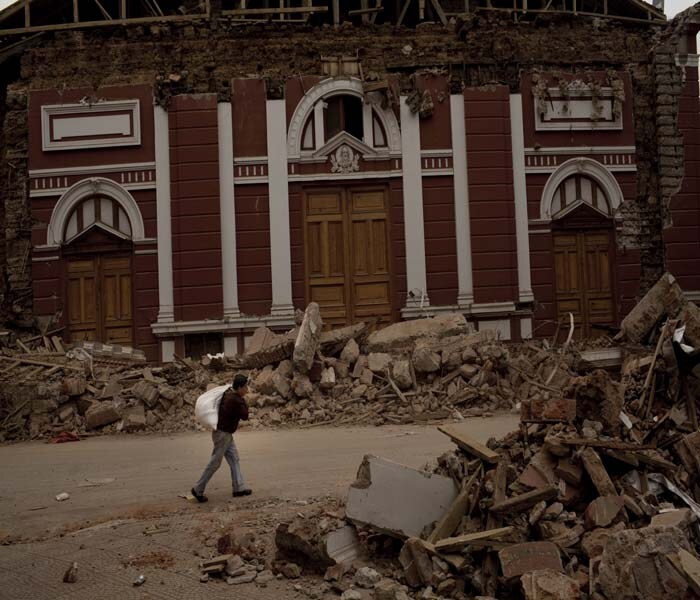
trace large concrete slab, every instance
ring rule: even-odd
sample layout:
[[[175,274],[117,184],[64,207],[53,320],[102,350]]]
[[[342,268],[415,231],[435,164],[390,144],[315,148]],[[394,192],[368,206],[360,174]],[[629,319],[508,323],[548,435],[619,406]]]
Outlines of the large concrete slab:
[[[459,335],[469,333],[471,328],[463,315],[456,313],[451,313],[431,318],[424,318],[396,323],[374,332],[368,337],[366,345],[369,352],[394,352],[398,349],[410,346],[419,338],[432,336],[439,337]]]
[[[346,507],[346,514],[349,519],[362,524],[367,524],[392,535],[402,538],[419,537],[426,526],[440,519],[450,506],[457,495],[457,491],[452,480],[443,476],[413,469],[386,459],[370,455],[366,455],[358,471],[357,480],[350,486]]]

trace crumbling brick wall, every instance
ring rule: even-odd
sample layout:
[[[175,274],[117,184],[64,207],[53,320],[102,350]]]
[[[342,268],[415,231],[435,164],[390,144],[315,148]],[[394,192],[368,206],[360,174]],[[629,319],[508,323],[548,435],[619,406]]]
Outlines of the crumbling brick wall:
[[[49,33],[42,43],[25,50],[19,79],[8,88],[3,136],[8,163],[4,177],[9,182],[5,193],[8,295],[21,317],[30,314],[31,262],[28,255],[31,226],[28,215],[27,158],[27,95],[30,90],[87,87],[95,89],[109,85],[145,83],[154,85],[157,101],[166,106],[172,96],[183,93],[216,93],[226,98],[232,78],[260,76],[271,80],[323,74],[322,56],[358,56],[364,75],[373,78],[398,73],[404,90],[413,85],[411,75],[423,71],[446,74],[454,85],[473,86],[504,84],[516,91],[522,72],[556,69],[573,73],[589,70],[628,70],[633,80],[638,173],[638,198],[623,205],[624,225],[620,243],[642,251],[643,291],[663,268],[662,228],[664,199],[677,183],[676,171],[656,178],[657,128],[670,126],[652,118],[660,105],[650,84],[663,75],[662,63],[648,54],[659,26],[627,24],[607,20],[565,16],[542,16],[531,22],[514,22],[511,17],[498,14],[473,15],[448,28],[432,24],[419,25],[416,29],[343,25],[337,29],[296,24],[240,24],[226,19]]]

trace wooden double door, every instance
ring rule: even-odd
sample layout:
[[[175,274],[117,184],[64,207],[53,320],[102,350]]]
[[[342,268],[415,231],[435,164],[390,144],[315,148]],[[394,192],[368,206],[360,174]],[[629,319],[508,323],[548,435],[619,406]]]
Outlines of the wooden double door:
[[[613,279],[614,242],[612,229],[590,229],[592,230],[560,231],[554,233],[554,250],[556,285],[557,318],[562,325],[561,338],[568,334],[568,313],[572,313],[575,320],[575,338],[596,337],[605,333],[605,326],[613,326],[616,321]]]
[[[133,345],[133,322],[131,258],[127,256],[97,255],[95,256],[69,258],[67,266],[67,319],[70,341],[98,341],[123,345]]]
[[[387,193],[385,187],[344,187],[307,190],[304,195],[306,288],[307,300],[319,303],[325,325],[343,325],[378,318],[380,322],[390,322],[392,318],[389,221]]]

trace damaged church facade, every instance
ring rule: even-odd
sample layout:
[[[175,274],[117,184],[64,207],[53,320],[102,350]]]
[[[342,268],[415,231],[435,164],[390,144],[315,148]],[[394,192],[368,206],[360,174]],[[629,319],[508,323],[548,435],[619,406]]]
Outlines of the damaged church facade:
[[[674,273],[685,290],[700,292],[700,130],[696,36],[699,26],[697,9],[668,24],[654,8],[635,0],[564,4],[557,10],[518,4],[510,10],[464,1],[334,2],[241,3],[169,7],[161,1],[156,15],[131,13],[131,3],[115,0],[74,13],[78,3],[64,2],[70,23],[36,22],[41,2],[20,3],[0,14],[1,58],[5,67],[2,116],[5,306],[18,319],[34,316],[69,340],[98,340],[142,348],[152,361],[208,351],[241,352],[256,326],[285,330],[294,325],[295,309],[318,301],[325,321],[335,325],[371,320],[382,322],[460,311],[479,329],[496,328],[504,340],[554,334],[559,319],[574,313],[578,335],[591,335],[617,325],[642,292],[666,269]],[[90,21],[84,10],[98,10]]]

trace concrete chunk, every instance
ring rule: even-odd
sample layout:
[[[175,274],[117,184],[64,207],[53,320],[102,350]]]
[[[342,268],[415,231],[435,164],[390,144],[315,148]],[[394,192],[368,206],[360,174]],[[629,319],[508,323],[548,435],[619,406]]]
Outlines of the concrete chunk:
[[[574,580],[562,574],[552,570],[545,569],[524,574],[521,578],[521,582],[526,600],[579,600],[581,597],[581,593],[578,583]]]
[[[357,479],[350,487],[347,500],[346,514],[349,519],[359,523],[371,525],[389,534],[402,538],[419,537],[426,526],[440,519],[450,506],[457,495],[453,481],[446,477],[417,470],[376,456],[366,455],[358,471]]]
[[[370,371],[381,374],[388,368],[389,368],[392,362],[392,355],[385,353],[371,353],[368,357],[368,367]]]
[[[308,373],[311,368],[320,343],[320,339],[323,322],[320,313],[320,308],[317,303],[311,302],[306,309],[303,320],[298,333],[294,347],[293,358],[294,367],[301,373]]]
[[[413,320],[396,323],[385,328],[374,332],[368,337],[367,344],[368,350],[372,352],[382,352],[395,351],[400,347],[410,347],[418,338],[433,336],[437,337],[464,334],[469,332],[469,326],[464,316],[457,313],[452,313],[431,318]]]
[[[108,401],[93,404],[85,413],[86,425],[87,429],[95,429],[114,422],[121,419],[121,414],[114,402]]]
[[[503,549],[498,553],[504,577],[517,577],[533,571],[549,569],[559,573],[563,573],[563,567],[558,547],[553,542],[527,542],[520,544],[516,544]]]

